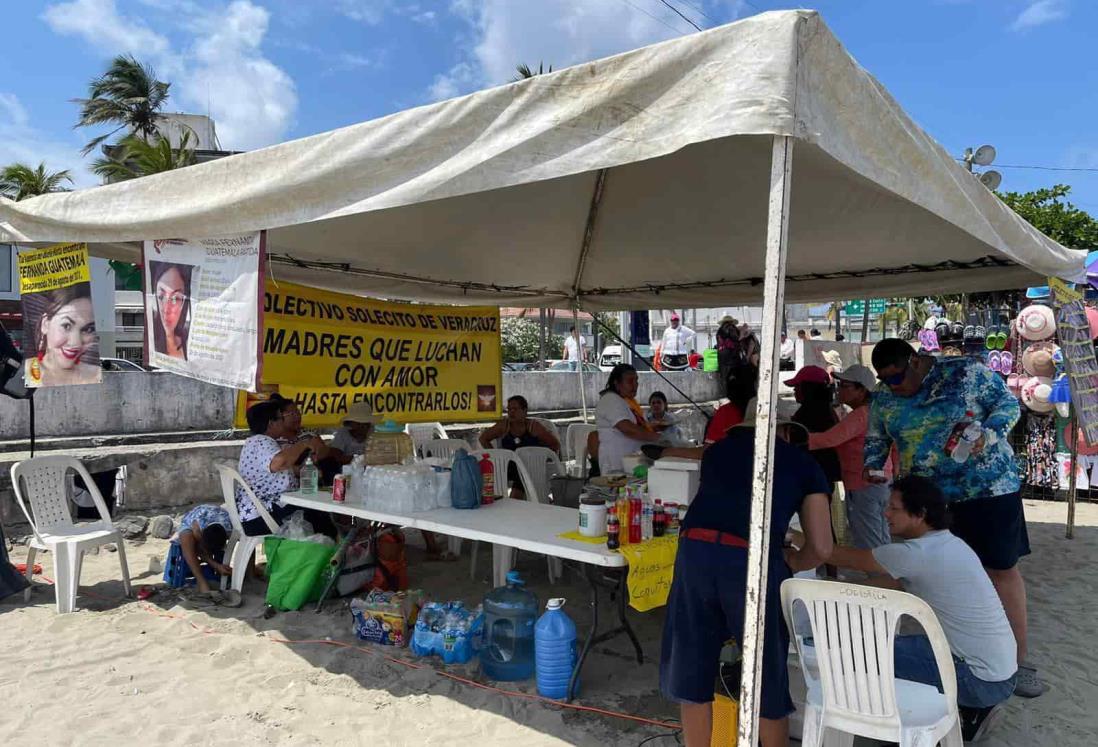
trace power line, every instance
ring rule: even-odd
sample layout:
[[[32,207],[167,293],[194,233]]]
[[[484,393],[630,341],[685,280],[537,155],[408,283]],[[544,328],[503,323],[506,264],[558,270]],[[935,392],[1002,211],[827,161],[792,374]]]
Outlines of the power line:
[[[659,0],[662,4],[671,10],[677,15],[691,25],[699,32],[703,30],[701,26],[700,26],[684,14],[667,0]]]
[[[714,24],[720,24],[717,20],[707,14],[702,7],[695,3],[689,2],[689,0],[679,0],[685,5],[691,8],[697,12],[702,16]]]
[[[637,11],[642,13],[652,19],[679,35],[683,33],[681,29],[676,28],[665,21],[631,2],[630,0],[622,0],[622,2]]]
[[[1036,165],[1018,165],[994,164],[994,168],[1007,168],[1052,171],[1077,172],[1098,172],[1098,168],[1088,167],[1056,167]]]

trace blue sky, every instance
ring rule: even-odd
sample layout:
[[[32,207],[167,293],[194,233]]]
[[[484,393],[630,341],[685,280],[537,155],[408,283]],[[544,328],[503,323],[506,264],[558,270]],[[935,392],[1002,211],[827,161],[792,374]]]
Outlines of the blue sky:
[[[236,0],[21,0],[5,3],[2,13],[8,46],[0,76],[0,165],[19,160],[72,169],[80,186],[95,184],[77,151],[96,133],[73,130],[77,109],[70,99],[83,95],[89,82],[115,53],[133,53],[173,84],[169,111],[213,112],[223,148],[249,149],[342,126],[509,80],[516,63],[545,61],[558,68],[695,31],[659,0]],[[999,164],[1098,169],[1098,66],[1094,61],[1093,29],[1098,28],[1098,1],[1074,0],[822,0],[813,5],[858,61],[880,79],[916,121],[956,155],[967,145],[995,144]],[[1098,215],[1098,172],[1064,172],[1003,168],[1003,189],[1026,190],[1058,183],[1071,184],[1075,202]],[[798,3],[763,0],[667,0],[704,28],[767,10],[797,7]]]

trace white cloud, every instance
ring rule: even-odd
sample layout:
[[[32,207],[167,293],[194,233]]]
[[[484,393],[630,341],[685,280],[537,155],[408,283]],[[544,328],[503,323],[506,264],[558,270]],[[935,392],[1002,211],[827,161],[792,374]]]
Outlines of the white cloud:
[[[557,69],[632,49],[694,31],[692,27],[664,6],[637,0],[626,2],[591,2],[587,0],[542,0],[528,3],[509,0],[453,0],[450,10],[468,24],[469,31],[457,40],[462,59],[450,72],[437,76],[427,94],[435,100],[512,80],[517,64],[526,63],[536,68],[540,62]],[[744,0],[698,0],[691,4],[704,9],[705,16],[690,7],[683,7],[684,12],[704,27],[734,19],[743,14]]]
[[[375,26],[381,23],[390,14],[409,18],[417,23],[426,24],[433,23],[437,17],[437,11],[424,7],[422,3],[391,0],[337,0],[335,6],[337,11],[346,17],[365,24]]]
[[[48,137],[33,127],[29,114],[16,95],[0,91],[0,164],[23,163],[34,167],[43,162],[49,171],[70,170],[74,187],[88,187],[99,182],[88,170],[79,153],[79,144],[75,142],[59,142]]]
[[[212,112],[222,146],[234,150],[252,149],[281,141],[292,123],[297,106],[297,93],[289,75],[263,55],[262,47],[270,22],[270,12],[248,0],[235,0],[227,5],[199,6],[190,0],[142,0],[146,6],[172,14],[172,30],[182,38],[175,44],[166,36],[151,30],[142,20],[120,13],[115,0],[73,0],[48,6],[42,17],[59,34],[76,37],[109,54],[129,53],[153,64],[161,78],[173,82],[168,110],[184,110],[194,113]]]
[[[1066,18],[1068,14],[1067,0],[1032,0],[1015,19],[1010,28],[1015,31],[1022,31]]]

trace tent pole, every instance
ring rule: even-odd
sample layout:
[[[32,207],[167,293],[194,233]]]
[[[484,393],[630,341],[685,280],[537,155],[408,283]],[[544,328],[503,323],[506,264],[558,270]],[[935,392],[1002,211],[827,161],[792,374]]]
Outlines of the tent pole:
[[[768,212],[764,283],[764,299],[761,340],[764,354],[760,357],[760,366],[754,452],[752,498],[742,650],[743,655],[739,718],[739,745],[757,744],[761,671],[770,539],[773,456],[776,429],[774,414],[778,398],[778,381],[781,315],[784,305],[785,276],[788,234],[793,138],[788,136],[774,136]]]
[[[584,381],[584,367],[586,362],[581,354],[577,370],[583,417],[583,421],[586,425],[588,421],[588,412]],[[572,310],[573,312],[573,325],[578,333],[581,330],[578,318],[578,305],[573,304]],[[582,345],[580,349],[582,351]]]
[[[1076,507],[1078,487],[1077,483],[1078,453],[1079,449],[1078,438],[1079,433],[1077,415],[1073,406],[1070,426],[1072,435],[1071,442],[1070,474],[1069,481],[1067,522],[1065,536],[1068,540],[1074,538]]]

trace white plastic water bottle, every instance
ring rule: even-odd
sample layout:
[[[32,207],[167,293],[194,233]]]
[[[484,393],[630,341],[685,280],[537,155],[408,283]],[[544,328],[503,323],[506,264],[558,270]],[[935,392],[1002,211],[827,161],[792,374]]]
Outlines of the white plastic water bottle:
[[[319,475],[310,455],[306,460],[300,471],[300,492],[304,495],[316,495],[318,490]]]
[[[964,463],[969,457],[975,444],[977,443],[983,434],[983,428],[980,423],[973,421],[968,424],[962,432],[959,440],[952,454],[954,461],[958,463]]]

